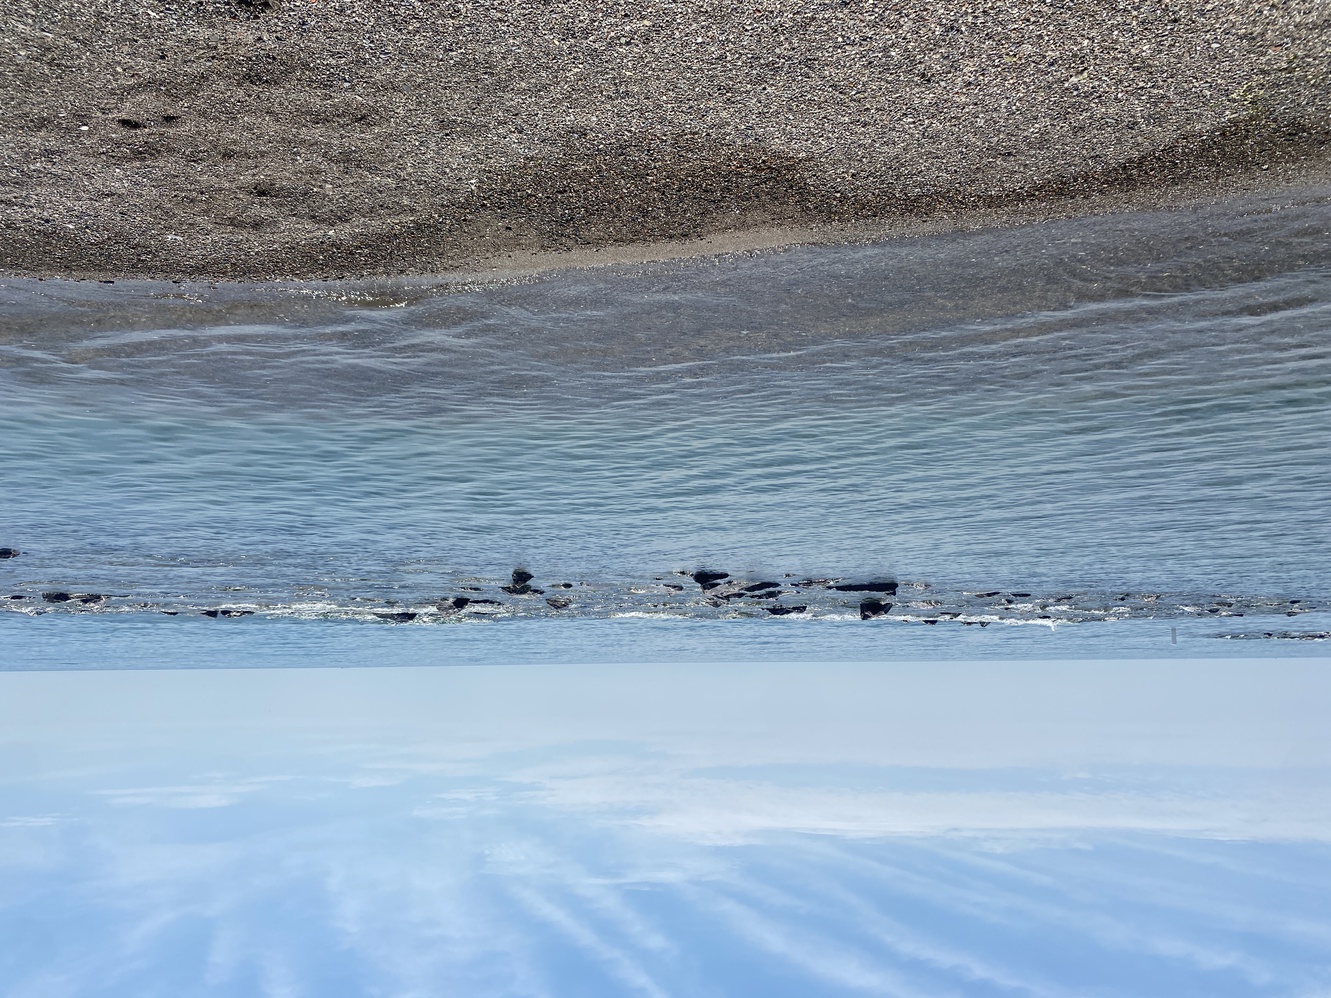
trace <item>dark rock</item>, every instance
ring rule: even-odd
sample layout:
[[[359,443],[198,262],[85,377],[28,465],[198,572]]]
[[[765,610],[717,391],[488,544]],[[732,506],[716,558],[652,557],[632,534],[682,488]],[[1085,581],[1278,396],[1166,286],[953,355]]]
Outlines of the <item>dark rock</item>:
[[[165,615],[175,616],[179,614],[179,611],[169,610],[161,610],[159,612]]]
[[[880,600],[871,598],[863,600],[860,605],[860,615],[862,620],[866,620],[885,615],[892,609],[892,604],[884,602]]]
[[[203,615],[213,618],[238,618],[253,615],[254,611],[250,610],[228,609],[213,609],[202,611]]]
[[[678,592],[683,591],[684,587],[681,585],[670,583],[663,583],[664,587],[674,592]]]
[[[18,557],[21,553],[18,549],[7,547],[0,547],[0,559],[9,559]]]
[[[1029,598],[1032,594],[1028,592],[1011,592],[1010,595],[1016,598]]]
[[[986,592],[972,594],[979,598],[992,598],[1001,594],[997,591],[990,592]]]
[[[416,612],[404,611],[373,611],[374,614],[377,618],[394,622],[408,622],[416,619],[418,615]]]
[[[488,605],[501,606],[504,604],[501,601],[487,598],[474,598],[470,600],[470,605]]]
[[[555,597],[550,597],[546,599],[546,603],[554,610],[563,610],[569,608],[572,604],[572,599],[568,597],[559,596]]]
[[[515,584],[501,587],[502,591],[511,595],[541,595],[545,591],[523,583],[515,583]]]
[[[935,625],[939,622],[938,619],[924,619],[922,622],[929,625]]]
[[[827,585],[837,580],[829,578],[808,578],[792,583],[798,587],[815,587]]]
[[[12,600],[23,600],[29,598],[22,594],[12,594],[4,598]]]
[[[569,589],[573,588],[573,584],[568,582],[563,582],[561,583],[556,583],[552,585],[552,588],[556,588]],[[683,587],[676,587],[679,588]]]
[[[808,609],[807,605],[777,605],[764,608],[768,613],[776,616],[780,616],[803,613]]]
[[[881,580],[864,583],[840,583],[830,587],[833,591],[848,592],[865,592],[880,593],[893,596],[898,590],[898,583],[894,581]]]
[[[773,582],[760,582],[743,586],[740,591],[748,593],[760,592],[764,590],[776,589],[780,589],[780,584]]]
[[[458,596],[460,597],[445,597],[437,601],[435,605],[439,612],[448,614],[457,612],[463,609],[474,601],[470,598]]]
[[[84,604],[88,604],[100,602],[106,599],[106,595],[91,593],[72,593],[61,591],[50,591],[41,593],[43,601],[54,603],[78,602]]]
[[[695,582],[705,589],[715,588],[721,581],[730,577],[729,573],[710,569],[700,568],[692,573],[692,577]]]
[[[532,573],[523,568],[519,567],[513,570],[511,578],[513,586],[522,586],[532,581],[534,577]]]

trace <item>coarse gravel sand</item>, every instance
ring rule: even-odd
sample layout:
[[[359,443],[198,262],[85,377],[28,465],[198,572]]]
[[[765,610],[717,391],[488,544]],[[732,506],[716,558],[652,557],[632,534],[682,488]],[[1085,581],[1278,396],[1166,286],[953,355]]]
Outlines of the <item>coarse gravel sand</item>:
[[[426,2],[422,0],[7,0],[0,24],[0,271],[15,275],[235,279],[338,278],[478,272],[827,241],[1224,197],[1238,190],[1331,175],[1331,0],[1111,2],[753,0]]]

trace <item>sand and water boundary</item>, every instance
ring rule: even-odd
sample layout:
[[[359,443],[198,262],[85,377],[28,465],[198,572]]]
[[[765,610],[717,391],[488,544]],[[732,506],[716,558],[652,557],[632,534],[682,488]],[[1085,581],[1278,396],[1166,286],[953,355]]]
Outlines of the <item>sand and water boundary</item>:
[[[1022,2],[767,0],[760,2],[428,2],[413,0],[14,0],[0,22],[0,271],[11,275],[245,280],[370,278],[394,275],[489,274],[766,249],[1206,201],[1331,176],[1331,2],[1254,3],[1243,0],[1037,4]]]

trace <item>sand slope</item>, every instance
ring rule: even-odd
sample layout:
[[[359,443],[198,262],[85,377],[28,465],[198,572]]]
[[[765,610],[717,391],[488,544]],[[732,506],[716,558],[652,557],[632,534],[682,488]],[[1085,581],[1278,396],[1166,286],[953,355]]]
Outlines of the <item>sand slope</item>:
[[[1256,177],[1326,170],[1331,120],[1331,2],[1197,2],[962,3],[951,0],[578,3],[381,0],[10,0],[0,30],[0,268],[9,273],[246,278],[432,273],[568,250],[672,241],[681,251],[879,232],[901,225],[1050,211],[1168,199],[1180,183],[1215,192]]]

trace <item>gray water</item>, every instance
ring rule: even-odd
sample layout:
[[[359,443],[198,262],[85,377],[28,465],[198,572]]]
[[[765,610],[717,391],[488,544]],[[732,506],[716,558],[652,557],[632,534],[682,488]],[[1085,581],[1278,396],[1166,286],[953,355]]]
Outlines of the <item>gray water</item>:
[[[0,541],[23,553],[0,564],[0,625],[15,668],[102,661],[111,664],[265,654],[275,663],[401,660],[501,661],[642,656],[823,657],[1172,653],[1178,637],[1209,654],[1318,647],[1331,625],[1331,516],[1331,191],[1322,188],[1237,204],[686,263],[565,273],[497,286],[196,285],[9,280],[0,285]],[[889,580],[898,584],[881,616],[861,621],[862,595],[832,586]],[[707,592],[690,575],[704,566],[731,576]],[[532,572],[531,591],[503,592],[515,566]],[[435,601],[459,595],[473,605],[441,613]]]

